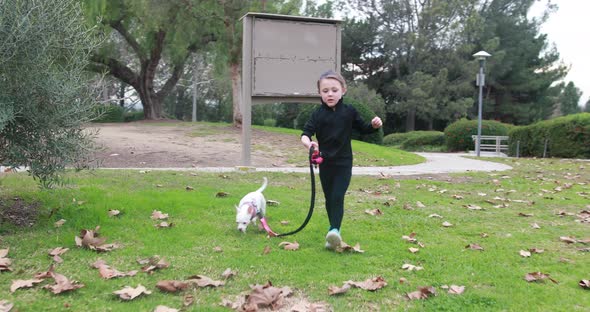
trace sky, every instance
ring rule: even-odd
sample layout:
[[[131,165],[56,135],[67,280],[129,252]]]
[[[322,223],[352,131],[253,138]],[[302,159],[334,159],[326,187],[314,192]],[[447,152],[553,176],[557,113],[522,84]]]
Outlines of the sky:
[[[587,26],[587,18],[589,18],[590,6],[590,1],[586,0],[550,0],[554,4],[558,6],[557,11],[552,13],[549,18],[541,27],[540,32],[546,34],[550,45],[555,45],[560,55],[561,61],[566,65],[571,67],[568,74],[564,79],[565,83],[572,81],[583,93],[579,103],[582,107],[590,98],[590,27]],[[549,0],[543,0],[537,0],[529,12],[530,16],[537,16],[541,14],[546,5]],[[322,3],[326,0],[317,0],[318,3]],[[337,12],[335,18],[341,18]]]
[[[559,7],[541,27],[540,32],[547,34],[547,38],[549,42],[555,45],[564,64],[571,66],[570,70],[564,80],[566,83],[572,81],[583,93],[579,105],[582,106],[590,99],[590,29],[587,25],[588,14],[590,11],[590,1],[584,0],[550,0]],[[537,15],[540,14],[547,3],[547,0],[536,1],[529,14]]]

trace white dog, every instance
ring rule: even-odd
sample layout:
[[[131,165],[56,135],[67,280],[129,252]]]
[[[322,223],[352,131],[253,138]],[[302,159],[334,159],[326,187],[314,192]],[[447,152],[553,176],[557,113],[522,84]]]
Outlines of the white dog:
[[[235,207],[237,211],[236,218],[237,228],[240,232],[245,233],[247,228],[250,223],[256,224],[256,220],[259,219],[264,218],[266,211],[266,201],[264,196],[262,193],[265,189],[267,185],[267,178],[263,177],[264,181],[261,187],[257,190],[253,192],[248,193],[240,200],[239,205]]]

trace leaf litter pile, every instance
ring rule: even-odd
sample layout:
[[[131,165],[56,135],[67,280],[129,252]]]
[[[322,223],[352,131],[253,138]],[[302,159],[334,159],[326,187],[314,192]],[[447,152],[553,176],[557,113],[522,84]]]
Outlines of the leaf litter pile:
[[[239,311],[331,311],[329,304],[322,302],[309,302],[301,292],[297,297],[290,287],[275,287],[270,280],[263,284],[251,285],[249,290],[233,297],[226,297],[219,305]],[[489,182],[491,189],[487,192],[476,192],[481,201],[466,202],[471,197],[464,192],[453,193],[434,185],[422,184],[416,187],[448,197],[470,213],[478,213],[492,209],[524,209],[513,214],[517,217],[524,219],[536,217],[525,207],[535,207],[535,202],[531,193],[516,199],[517,191],[502,188],[503,182],[509,180],[509,176],[491,174],[492,178]],[[179,311],[195,303],[190,289],[223,287],[239,274],[229,268],[221,274],[221,281],[197,273],[180,280],[160,280],[151,285],[127,285],[111,292],[123,302],[151,295],[155,291],[182,295],[182,304],[177,309],[159,305],[153,311]],[[84,283],[57,273],[56,266],[68,260],[67,253],[71,248],[57,247],[47,252],[53,263],[46,272],[35,273],[28,279],[14,279],[10,287],[11,293],[39,287],[55,295],[74,292],[78,289],[85,287]],[[160,270],[167,270],[171,265],[164,257],[155,256],[145,259],[138,259],[130,271],[120,271],[99,258],[88,267],[97,270],[97,275],[102,279],[124,279],[139,274],[151,275]],[[538,174],[527,178],[542,185],[552,185],[553,187],[541,188],[537,195],[546,199],[555,197],[565,190],[582,186],[583,190],[575,194],[590,201],[590,194],[587,190],[587,182],[576,180],[576,175],[568,174],[562,180]],[[108,239],[99,234],[100,226],[93,229],[82,229],[74,239],[74,245],[89,252],[106,253],[124,247],[118,243],[107,243]],[[389,284],[377,271],[375,277],[360,281],[346,280],[341,286],[333,285],[327,287],[326,295],[337,298],[346,295],[354,288],[375,293]],[[433,285],[413,286],[414,291],[404,293],[406,300],[424,300],[440,295],[441,289],[449,295],[461,295],[470,289],[465,286],[451,284],[438,286],[438,291]],[[429,204],[421,201],[398,203],[397,198],[391,196],[378,208],[365,210],[365,214],[378,219],[396,207],[411,211],[429,208]],[[590,225],[590,205],[586,205],[577,211],[571,209],[554,211],[555,219],[568,219],[581,224]],[[579,252],[589,252],[590,237],[576,237],[565,233],[555,239],[566,245],[573,246]],[[428,242],[421,240],[418,233],[413,232],[400,238],[408,244],[407,251],[415,255],[428,247]],[[547,272],[536,271],[522,274],[520,279],[529,283],[543,283],[547,280],[559,286],[559,282]],[[9,248],[0,249],[0,273],[12,272],[13,259],[9,257]],[[463,252],[490,252],[490,248],[485,247],[485,240],[467,241]],[[545,253],[545,249],[524,245],[522,249],[513,251],[522,258],[528,258]],[[169,214],[154,210],[150,219],[160,222],[155,228],[170,227],[174,223],[168,223]],[[439,223],[442,228],[460,227],[460,220],[445,220],[443,211],[427,216],[445,221]],[[399,266],[399,272],[422,271],[429,269],[421,263],[405,263]],[[278,244],[279,249],[297,253],[302,247],[297,241],[291,242],[283,241]],[[343,242],[336,252],[364,253],[359,244],[351,246]],[[389,193],[390,186],[384,185],[378,191],[360,190],[366,194],[378,197]],[[578,285],[581,289],[590,290],[590,276],[580,276]],[[3,299],[0,303],[0,311],[11,311],[15,305]],[[121,218],[120,210],[109,209],[108,214],[110,218]],[[527,222],[532,229],[541,229],[546,225]],[[401,276],[399,283],[409,285],[411,281]],[[61,227],[67,220],[60,219],[54,226]],[[220,198],[230,195],[220,191],[215,197]],[[266,245],[263,255],[270,253],[272,249]],[[484,239],[490,235],[481,232],[479,237]],[[214,251],[220,253],[224,250],[215,246]],[[400,188],[400,182],[396,182],[393,187]],[[288,225],[288,220],[280,223]],[[122,281],[119,285],[128,284]],[[276,206],[279,202],[272,201]]]

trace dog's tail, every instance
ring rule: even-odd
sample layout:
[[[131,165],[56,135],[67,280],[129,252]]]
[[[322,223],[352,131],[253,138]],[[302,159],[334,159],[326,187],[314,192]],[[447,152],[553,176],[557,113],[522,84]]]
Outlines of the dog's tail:
[[[264,182],[263,183],[261,187],[257,190],[257,192],[261,192],[262,193],[265,189],[267,187],[268,181],[266,177],[263,177]]]

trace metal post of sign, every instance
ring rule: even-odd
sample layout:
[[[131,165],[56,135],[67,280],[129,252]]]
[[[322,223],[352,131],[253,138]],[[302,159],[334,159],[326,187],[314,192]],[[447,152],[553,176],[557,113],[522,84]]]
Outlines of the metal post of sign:
[[[484,51],[479,51],[473,55],[479,62],[479,73],[476,79],[477,86],[479,87],[478,106],[478,121],[477,134],[476,149],[476,153],[477,157],[480,157],[481,133],[482,123],[482,109],[483,103],[482,105],[483,95],[483,87],[485,84],[484,66],[486,58],[492,55]]]

